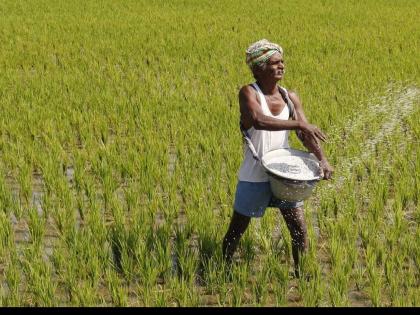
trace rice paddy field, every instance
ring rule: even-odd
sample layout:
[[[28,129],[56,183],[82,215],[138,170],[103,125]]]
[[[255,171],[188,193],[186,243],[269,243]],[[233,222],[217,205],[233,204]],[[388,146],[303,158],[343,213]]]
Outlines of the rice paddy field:
[[[0,0],[0,306],[420,306],[419,147],[420,119],[420,2],[415,0],[340,1],[336,0],[292,1],[207,0],[141,1],[44,1]],[[222,260],[221,244],[231,217],[238,170],[244,154],[239,122],[238,90],[254,80],[245,63],[245,48],[264,37],[283,46],[287,72],[282,85],[300,94],[308,119],[327,133],[328,141],[322,146],[335,170],[334,180],[320,182],[305,207],[310,247],[300,266],[309,277],[293,278],[290,236],[278,209],[268,209],[264,218],[253,221],[242,239],[230,271]],[[293,133],[291,140],[292,148],[304,149]]]

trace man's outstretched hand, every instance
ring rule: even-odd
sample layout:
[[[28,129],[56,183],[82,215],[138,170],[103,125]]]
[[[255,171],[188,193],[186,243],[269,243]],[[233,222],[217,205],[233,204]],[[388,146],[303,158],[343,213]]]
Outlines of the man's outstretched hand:
[[[325,159],[324,159],[320,161],[320,169],[321,175],[323,179],[327,180],[331,179],[333,174],[334,170],[330,165],[328,161]]]
[[[306,122],[301,122],[301,128],[295,132],[298,137],[309,151],[315,154],[315,155],[320,161],[320,175],[323,179],[327,180],[331,179],[334,172],[334,170],[330,165],[325,156],[321,148],[319,140],[324,141],[326,140],[326,137],[322,131],[317,127]]]
[[[326,141],[326,137],[324,133],[316,126],[303,121],[301,121],[300,124],[300,128],[299,128],[301,132],[303,137],[307,139],[308,141],[315,142],[315,144],[318,140],[325,141]]]

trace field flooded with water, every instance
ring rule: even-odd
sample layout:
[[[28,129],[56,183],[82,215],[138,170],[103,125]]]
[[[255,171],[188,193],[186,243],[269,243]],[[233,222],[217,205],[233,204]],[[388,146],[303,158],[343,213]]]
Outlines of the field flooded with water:
[[[192,1],[4,1],[0,3],[0,234],[0,306],[394,306],[420,306],[420,217],[419,196],[420,70],[419,53],[420,41],[419,2],[407,0],[389,1]],[[334,180],[320,182],[304,205],[309,237],[309,249],[300,266],[307,277],[294,278],[289,232],[278,210],[270,208],[262,219],[254,220],[243,237],[230,270],[222,259],[221,244],[231,218],[239,167],[244,154],[239,126],[239,87],[254,81],[245,61],[245,48],[262,37],[282,45],[287,69],[282,86],[298,92],[310,122],[320,127],[328,138],[323,148],[335,171]],[[304,148],[291,133],[291,147]]]

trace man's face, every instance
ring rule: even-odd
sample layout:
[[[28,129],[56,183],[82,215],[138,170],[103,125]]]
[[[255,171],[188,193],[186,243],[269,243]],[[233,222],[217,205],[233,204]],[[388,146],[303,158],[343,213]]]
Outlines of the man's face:
[[[261,77],[261,79],[274,79],[278,81],[283,79],[284,71],[285,67],[283,58],[281,54],[277,52],[270,57],[270,58],[267,62],[265,68],[263,69],[259,69],[259,70],[257,75]]]
[[[276,79],[280,80],[283,78],[284,72],[285,67],[284,62],[282,55],[279,55],[281,54],[277,52],[268,60],[266,70],[270,70],[270,74],[274,76]]]

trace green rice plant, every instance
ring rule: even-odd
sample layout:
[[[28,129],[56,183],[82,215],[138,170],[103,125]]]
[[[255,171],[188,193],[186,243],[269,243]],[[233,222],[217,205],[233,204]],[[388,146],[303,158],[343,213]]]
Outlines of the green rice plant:
[[[233,264],[228,275],[229,283],[229,290],[231,294],[231,301],[232,305],[237,306],[241,306],[245,301],[244,297],[244,293],[248,285],[248,280],[250,276],[250,265],[248,264],[238,263],[240,264]]]
[[[137,251],[135,256],[136,260],[135,262],[138,270],[139,276],[139,283],[148,290],[155,285],[157,279],[160,274],[160,270],[156,268],[157,264],[157,260],[155,254],[150,254],[147,250],[145,244],[139,244],[142,250]],[[145,304],[148,304],[147,301],[145,301]]]
[[[2,227],[0,230],[0,263],[5,263],[7,255],[7,254],[10,250],[10,249],[14,247],[14,235],[12,226],[10,220],[5,212],[0,212],[0,226]]]
[[[239,307],[243,306],[244,303],[245,305],[244,288],[244,287],[234,284],[231,289],[231,300],[230,304],[234,307]]]
[[[225,283],[223,283],[218,287],[217,302],[218,306],[223,306],[232,305],[231,299],[232,301],[231,293],[232,289],[228,287],[229,286]]]
[[[127,212],[135,214],[134,212],[137,207],[139,204],[140,200],[138,192],[133,186],[128,186],[124,191],[125,203],[126,201],[127,207]]]
[[[6,298],[5,287],[6,286],[2,285],[0,287],[0,306],[4,307],[5,305],[6,307],[5,301],[6,303]]]
[[[180,278],[191,285],[195,285],[196,275],[196,271],[198,267],[198,257],[197,253],[193,251],[190,247],[185,236],[183,232],[177,232],[175,238],[176,236],[175,243],[175,252],[178,271]]]
[[[169,297],[167,291],[168,290],[162,289],[158,290],[156,290],[153,295],[154,295],[154,306],[159,307],[167,307],[170,305],[169,302]]]
[[[221,254],[215,257],[209,261],[214,263],[209,265],[213,268],[208,271],[208,273],[211,273],[214,278],[212,278],[212,283],[207,283],[207,288],[211,287],[213,282],[215,290],[212,294],[216,295],[217,304],[220,306],[231,305],[232,301],[232,293],[233,275],[233,271],[234,265],[226,263]],[[214,273],[211,271],[214,267]]]
[[[396,268],[394,255],[391,255],[385,262],[384,267],[385,279],[389,288],[390,303],[393,307],[398,299],[399,299],[399,295],[401,295],[401,291],[399,289],[401,276],[400,271]]]
[[[408,307],[409,305],[407,298],[408,297],[401,294],[397,295],[394,301],[394,305],[397,307]]]
[[[155,255],[154,260],[155,258],[155,263],[154,267],[156,271],[157,276],[165,280],[166,279],[171,277],[174,265],[174,259],[173,252],[171,252],[171,241],[168,233],[170,228],[166,226],[166,227],[158,232],[157,236],[161,238],[156,244],[154,249]],[[191,274],[191,281],[193,278]]]
[[[300,263],[300,277],[298,280],[298,289],[299,293],[302,297],[302,302],[304,306],[319,306],[321,305],[325,289],[321,273],[321,268],[317,258],[316,246],[314,244],[314,232],[311,226],[308,229],[309,247],[308,252],[301,256]]]
[[[198,247],[200,263],[203,265],[210,263],[214,268],[217,263],[223,264],[222,257],[222,253],[219,239],[220,240],[223,238],[217,228],[210,228],[203,225],[201,229],[197,229],[198,239]],[[204,268],[206,266],[201,266]]]
[[[308,307],[321,306],[325,290],[324,285],[321,278],[319,274],[315,274],[312,278],[307,279],[303,278],[299,280],[299,293],[302,295],[303,305]],[[320,273],[320,271],[317,272]]]
[[[221,282],[220,278],[220,273],[224,268],[223,263],[220,258],[213,257],[213,258],[205,260],[202,263],[202,267],[203,281],[205,285],[206,289],[209,294],[214,295],[217,293],[220,282]]]
[[[128,279],[132,279],[133,262],[131,258],[129,253],[131,244],[128,244],[128,232],[125,226],[125,221],[124,216],[122,212],[122,208],[117,205],[112,206],[113,215],[115,222],[110,228],[109,237],[112,250],[114,258],[115,264],[116,269],[121,272]]]
[[[331,235],[330,243],[332,275],[331,276],[331,284],[329,288],[329,295],[331,304],[335,306],[344,306],[348,304],[347,293],[348,289],[349,275],[347,271],[345,266],[346,262],[345,263],[346,252],[345,248],[337,235],[333,232]]]
[[[118,183],[113,179],[112,174],[112,172],[107,164],[106,160],[103,160],[101,165],[100,168],[100,174],[103,187],[104,191],[104,197],[105,211],[108,211],[110,206],[111,201],[110,201],[113,197],[113,195],[117,187],[116,184]]]
[[[348,306],[347,290],[348,280],[348,279],[345,274],[341,271],[338,271],[332,275],[332,281],[329,290],[330,301],[333,306]]]
[[[70,300],[72,296],[71,288],[75,285],[75,277],[70,277],[66,269],[67,268],[72,267],[66,264],[67,258],[67,254],[62,246],[55,249],[50,259],[54,270],[57,275],[58,280],[61,284],[61,286]]]
[[[83,189],[84,193],[86,196],[88,205],[96,204],[95,203],[97,198],[96,193],[96,189],[95,184],[93,179],[88,176],[87,175],[84,179],[83,184]]]
[[[363,262],[362,258],[359,257],[356,262],[353,269],[353,274],[352,272],[355,282],[356,288],[358,291],[362,291],[364,289],[366,282],[366,268]]]
[[[85,232],[87,237],[89,248],[94,249],[93,251],[87,251],[92,254],[94,253],[93,257],[97,257],[99,259],[98,264],[103,268],[107,267],[110,260],[110,256],[108,238],[108,234],[110,227],[106,226],[105,219],[102,214],[98,204],[96,203],[90,206],[85,222],[87,229]]]
[[[269,211],[262,220],[259,231],[252,226],[242,240],[237,256],[239,269],[230,274],[221,259],[220,244],[231,214],[237,179],[235,175],[243,159],[242,142],[237,124],[239,117],[237,94],[240,87],[254,80],[243,60],[245,48],[254,40],[266,38],[284,46],[288,73],[282,85],[299,93],[309,120],[328,134],[328,141],[322,146],[337,173],[333,181],[320,183],[308,203],[316,214],[319,231],[316,238],[309,229],[310,247],[304,269],[316,276],[305,283],[299,278],[297,290],[302,299],[295,305],[323,305],[333,297],[336,305],[354,305],[348,292],[355,281],[360,294],[367,292],[382,306],[392,294],[392,305],[418,305],[418,249],[411,240],[418,239],[419,162],[417,141],[419,133],[417,41],[411,40],[418,30],[418,3],[410,0],[354,2],[350,1],[274,3],[267,7],[253,1],[233,2],[108,2],[25,2],[5,0],[0,20],[2,47],[0,54],[0,105],[3,115],[0,121],[0,211],[8,214],[0,220],[6,224],[1,258],[9,266],[9,254],[27,245],[35,252],[34,244],[13,244],[13,230],[27,223],[40,246],[38,255],[44,254],[43,240],[53,231],[59,235],[51,256],[58,275],[49,280],[67,295],[55,299],[64,305],[135,304],[130,286],[137,283],[140,300],[149,305],[196,305],[202,291],[217,294],[219,305],[257,305],[257,299],[249,298],[249,288],[263,292],[262,282],[253,278],[257,271],[267,267],[269,255],[272,277],[268,284],[278,305],[286,305],[292,265],[289,233],[281,219],[279,239],[273,240],[270,234],[278,224]],[[1,302],[6,305],[41,305],[44,293],[38,288],[37,295],[26,291],[26,275],[21,274],[19,295],[8,294]],[[185,230],[185,240],[177,249],[186,278],[181,279],[173,273],[175,245],[173,239],[177,224]],[[114,272],[114,287],[127,280],[122,291],[114,290],[114,299],[98,289],[105,278],[105,271]],[[32,208],[37,172],[43,182],[42,216],[36,217]],[[116,273],[111,240],[119,240],[124,275]],[[247,268],[247,285],[236,285],[231,280]],[[47,277],[40,266],[31,266],[38,278]],[[272,30],[280,18],[283,22],[281,36]],[[291,146],[304,149],[292,135]],[[18,274],[24,268],[18,262],[14,269]],[[204,279],[199,286],[192,279]]]
[[[18,209],[17,204],[15,199],[11,193],[9,188],[8,188],[6,183],[2,176],[0,176],[0,209],[7,214],[14,213],[20,218]],[[1,174],[4,174],[2,170]]]
[[[145,307],[149,307],[154,305],[153,292],[153,290],[151,286],[145,285],[138,285],[137,289],[139,298],[140,302],[141,300],[141,305]],[[157,301],[156,305],[157,304],[161,301]]]
[[[268,301],[270,287],[270,283],[272,278],[272,272],[271,267],[267,260],[261,262],[262,266],[261,265],[261,270],[257,270],[257,272],[255,280],[252,284],[252,291],[254,296],[253,298],[255,302],[254,303],[261,306],[266,305]]]
[[[407,299],[409,302],[409,306],[411,307],[415,307],[417,306],[419,301],[419,296],[418,298],[419,291],[418,286],[414,286],[416,287],[413,287],[408,290],[408,294]]]
[[[34,247],[40,250],[45,232],[45,226],[46,220],[44,216],[39,214],[37,209],[33,207],[30,207],[28,211],[29,213],[29,218],[28,222],[30,239],[31,239],[31,243],[35,246]]]
[[[367,249],[366,258],[367,268],[370,284],[369,294],[373,305],[376,306],[381,306],[381,295],[382,283],[381,270],[377,266],[377,258],[370,246]]]
[[[109,291],[111,296],[112,302],[115,305],[120,307],[129,305],[128,304],[127,295],[127,289],[123,282],[119,278],[117,273],[111,270],[107,269],[105,272],[105,277],[108,288]]]
[[[198,291],[196,287],[190,287],[190,284],[182,279],[178,279],[174,278],[169,285],[171,289],[172,295],[171,299],[173,299],[177,306],[184,307],[188,305],[189,306],[197,307],[200,303],[200,296]]]
[[[52,259],[55,269],[60,278],[69,297],[69,303],[76,305],[80,304],[87,305],[96,305],[100,300],[97,294],[98,289],[104,276],[104,270],[103,259],[101,253],[101,244],[95,243],[95,239],[91,235],[89,231],[83,230],[79,233],[76,233],[73,237],[62,241],[63,248],[53,254]],[[81,288],[79,289],[79,283]]]
[[[32,169],[30,165],[27,165],[25,161],[21,161],[20,166],[21,164],[21,167],[19,171],[18,181],[20,185],[20,189],[19,193],[21,206],[25,208],[28,208],[31,203],[32,195]]]
[[[77,285],[78,285],[77,289],[75,288],[72,289],[73,293],[72,295],[72,299],[71,303],[75,306],[77,305],[81,305],[85,307],[89,307],[96,306],[98,303],[97,292],[97,287],[94,286],[89,282],[81,280],[78,280]]]
[[[7,284],[8,292],[4,299],[4,306],[22,306],[22,299],[20,285],[22,279],[22,275],[20,267],[18,258],[16,252],[10,250],[8,257],[8,262],[5,266],[5,270],[4,272],[6,284]]]
[[[292,257],[291,238],[289,231],[283,219],[281,219],[279,223],[280,237],[278,240],[276,247],[278,251],[278,255],[280,255],[281,259],[288,263],[292,261]]]
[[[75,200],[75,205],[79,215],[82,222],[85,221],[86,217],[85,213],[86,211],[86,204],[84,196],[80,193],[76,195]]]
[[[279,256],[273,255],[268,257],[268,262],[270,266],[272,277],[271,279],[273,292],[276,306],[285,306],[287,302],[287,298],[289,281],[289,267],[290,267],[288,263],[282,263]]]
[[[27,282],[27,289],[32,297],[30,304],[34,306],[55,306],[57,302],[55,294],[56,288],[56,284],[51,280],[52,272],[51,267],[48,262],[45,262],[39,251],[35,243],[33,248],[29,248],[25,251],[24,256],[20,262]]]

